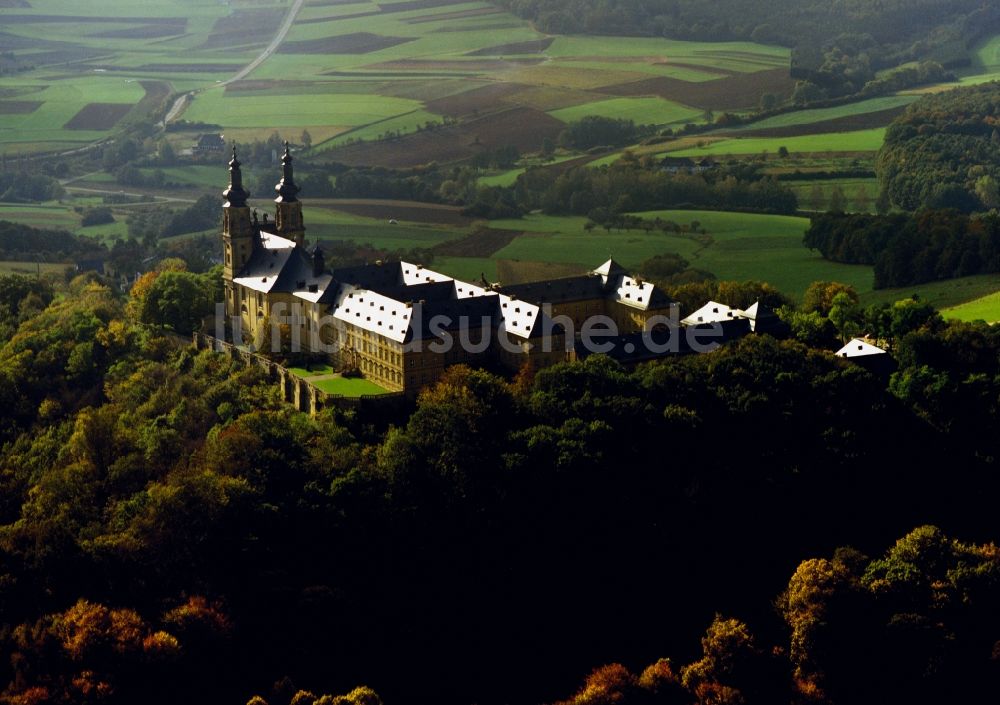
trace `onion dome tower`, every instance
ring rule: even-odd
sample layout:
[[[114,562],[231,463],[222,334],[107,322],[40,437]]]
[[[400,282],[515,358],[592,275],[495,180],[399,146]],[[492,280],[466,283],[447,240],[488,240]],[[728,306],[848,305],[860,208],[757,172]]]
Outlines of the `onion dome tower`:
[[[289,144],[286,140],[282,161],[282,178],[274,188],[278,195],[275,200],[276,206],[275,222],[276,234],[294,241],[299,245],[304,245],[304,227],[301,204],[296,197],[300,189],[294,182],[292,159],[289,148]]]
[[[241,164],[237,157],[236,147],[234,143],[229,169],[230,175],[229,186],[224,192],[222,238],[224,247],[223,276],[225,281],[227,313],[231,315],[237,310],[233,287],[233,279],[243,268],[252,255],[258,233],[252,222],[250,209],[247,203],[249,195],[242,182]]]

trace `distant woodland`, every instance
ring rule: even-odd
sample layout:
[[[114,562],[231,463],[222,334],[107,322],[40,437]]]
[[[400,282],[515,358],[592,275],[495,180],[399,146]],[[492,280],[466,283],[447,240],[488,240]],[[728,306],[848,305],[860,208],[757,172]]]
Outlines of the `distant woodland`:
[[[967,212],[1000,208],[1000,83],[995,82],[926,96],[909,107],[889,128],[876,164],[880,186],[896,206],[907,210],[915,210],[921,207],[954,208]]]
[[[826,258],[837,262],[874,265],[875,288],[890,288],[980,274],[1000,272],[1000,219],[994,214],[974,218],[956,211],[924,210],[914,214],[873,215],[855,214],[828,214],[815,217],[804,239],[805,246],[817,250]]]
[[[94,274],[68,283],[0,276],[0,445],[0,677],[3,702],[16,705],[211,702],[262,705],[370,705],[412,702],[731,705],[966,701],[998,685],[1000,573],[995,517],[1000,328],[943,321],[929,305],[913,300],[862,309],[849,286],[818,282],[799,306],[779,308],[793,333],[787,341],[756,335],[712,353],[625,369],[601,356],[509,378],[458,366],[405,411],[327,411],[314,418],[283,405],[272,382],[219,354],[194,351],[174,338],[217,296],[218,273],[193,274],[176,259],[145,275],[126,298],[114,293]],[[867,331],[892,349],[901,367],[889,380],[828,354],[840,337]],[[779,306],[783,297],[757,283],[711,283],[712,293],[744,307],[760,296]]]
[[[533,20],[540,30],[560,34],[584,33],[589,34],[655,36],[700,41],[747,40],[793,47],[793,75],[818,85],[831,96],[858,92],[875,77],[875,72],[911,61],[932,60],[950,67],[967,60],[967,44],[1000,26],[1000,7],[977,0],[855,0],[835,3],[822,0],[776,0],[762,3],[755,0],[719,0],[711,3],[698,0],[497,0],[499,4],[521,16]]]

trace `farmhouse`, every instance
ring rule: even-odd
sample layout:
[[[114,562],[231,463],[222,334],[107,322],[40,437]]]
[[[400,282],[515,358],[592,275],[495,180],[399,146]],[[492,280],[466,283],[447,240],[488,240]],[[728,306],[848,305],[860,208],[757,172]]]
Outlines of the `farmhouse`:
[[[571,358],[577,332],[594,319],[624,335],[640,333],[662,317],[676,315],[676,304],[654,285],[632,276],[611,259],[587,275],[504,287],[498,284],[464,282],[409,262],[383,262],[330,270],[319,245],[307,248],[298,186],[294,183],[293,162],[286,143],[273,221],[250,210],[235,147],[229,164],[230,184],[223,194],[223,272],[227,323],[235,338],[265,341],[275,324],[284,325],[291,341],[307,351],[328,356],[334,367],[357,372],[386,390],[413,393],[437,380],[448,366],[459,363],[493,364],[512,372],[528,365],[538,368]]]
[[[201,155],[221,153],[225,150],[225,143],[223,135],[215,133],[200,134],[195,145],[192,149],[193,154],[197,155]]]
[[[697,174],[712,170],[718,165],[712,157],[707,157],[697,160],[686,157],[673,157],[668,155],[663,158],[660,163],[660,168],[663,170],[673,174],[682,173],[690,173]]]
[[[887,376],[896,370],[897,364],[887,351],[859,338],[854,338],[835,353],[837,357],[842,357],[874,374]]]

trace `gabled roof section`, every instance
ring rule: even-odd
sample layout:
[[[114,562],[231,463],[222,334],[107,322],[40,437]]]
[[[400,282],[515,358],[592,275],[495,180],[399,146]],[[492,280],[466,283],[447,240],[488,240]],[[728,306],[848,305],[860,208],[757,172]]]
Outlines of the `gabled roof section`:
[[[329,289],[336,289],[337,285],[334,281],[333,276],[326,271],[319,276],[313,276],[310,268],[305,279],[296,280],[296,286],[292,293],[296,297],[312,303],[316,303],[320,301]]]
[[[499,303],[497,328],[519,338],[528,338],[532,337],[542,320],[542,312],[540,306],[505,294],[499,294]]]
[[[650,283],[628,276],[622,276],[615,287],[611,292],[609,296],[612,300],[630,307],[645,310],[664,308],[669,306],[674,302],[657,287]]]
[[[592,274],[562,278],[544,281],[501,286],[500,292],[523,300],[555,304],[596,298],[604,296],[603,287],[601,278]]]
[[[362,289],[343,283],[338,289],[332,305],[332,315],[337,319],[369,331],[375,332],[399,343],[403,343],[406,339],[413,314],[413,307],[407,303],[401,302],[382,295],[370,290]]]
[[[606,291],[614,287],[619,277],[627,275],[627,271],[613,259],[609,259],[592,273],[599,276]]]
[[[608,260],[596,269],[593,272],[606,278],[621,275],[627,274],[627,270],[618,263],[613,258]]]
[[[442,331],[477,330],[484,327],[491,328],[494,322],[497,308],[497,294],[487,296],[433,301],[422,301],[412,304],[414,313],[410,320],[408,340],[430,340],[438,338]],[[453,338],[452,345],[459,345],[459,341]]]
[[[364,288],[376,290],[397,287],[402,284],[401,269],[401,262],[387,262],[382,264],[368,264],[334,269],[334,277],[341,283],[353,285],[358,288]]]
[[[273,291],[293,291],[293,286],[289,282],[296,274],[286,275],[286,269],[291,264],[297,274],[303,264],[304,257],[292,257],[296,254],[294,241],[264,231],[260,232],[260,246],[255,248],[248,262],[234,279],[235,283],[256,291],[267,293]],[[311,272],[311,261],[308,265]],[[284,277],[284,282],[279,281]]]
[[[454,280],[454,293],[456,298],[460,299],[478,297],[484,296],[490,294],[495,293],[492,289],[488,289],[479,285],[459,280]]]
[[[746,318],[743,311],[738,310],[721,303],[713,301],[709,301],[703,306],[691,314],[680,322],[684,325],[696,325],[708,323],[722,322],[735,319]]]
[[[423,265],[400,262],[402,273],[402,283],[408,286],[429,282],[452,281],[454,280],[449,276],[424,268]]]
[[[866,357],[876,355],[886,355],[886,351],[861,339],[855,338],[835,353],[838,357],[851,358]]]

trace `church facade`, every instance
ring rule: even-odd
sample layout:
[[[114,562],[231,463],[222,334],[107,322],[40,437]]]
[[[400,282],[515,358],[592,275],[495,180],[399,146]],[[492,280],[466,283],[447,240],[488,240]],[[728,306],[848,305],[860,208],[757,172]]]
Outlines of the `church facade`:
[[[677,304],[652,284],[632,276],[612,260],[581,276],[506,286],[487,282],[464,282],[416,264],[396,261],[330,269],[319,244],[307,248],[303,215],[288,145],[282,157],[282,177],[276,188],[274,221],[251,210],[235,149],[229,165],[230,183],[224,194],[222,236],[226,320],[233,335],[266,350],[273,332],[281,330],[293,348],[326,358],[335,369],[356,372],[388,391],[412,393],[435,381],[453,364],[490,364],[514,373],[527,365],[539,368],[572,358],[582,332],[596,324],[623,334],[642,332],[663,317],[675,316]]]

